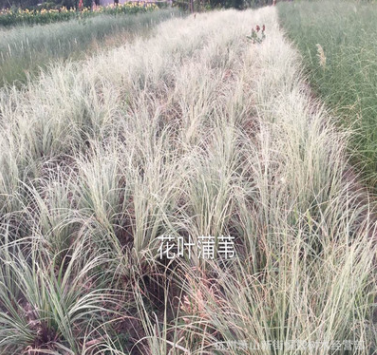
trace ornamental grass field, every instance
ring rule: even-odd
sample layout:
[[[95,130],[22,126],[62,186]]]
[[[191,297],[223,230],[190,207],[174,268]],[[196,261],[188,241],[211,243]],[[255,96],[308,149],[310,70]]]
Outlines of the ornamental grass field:
[[[376,249],[375,242],[376,213],[368,193],[360,187],[359,178],[348,158],[348,145],[354,132],[349,128],[337,128],[332,116],[309,89],[299,53],[281,31],[276,6],[252,11],[216,11],[171,19],[158,24],[150,37],[140,36],[118,48],[107,50],[79,62],[57,63],[20,88],[6,86],[0,90],[0,342],[0,354],[115,354],[165,354],[372,354],[375,350]],[[201,236],[233,236],[235,256],[226,260],[215,243],[216,258],[203,258],[197,247],[173,259],[159,257],[160,236],[178,236],[197,245]]]
[[[377,7],[374,1],[339,1],[332,1],[293,3],[279,3],[279,14],[281,22],[288,35],[298,47],[302,55],[313,90],[331,109],[333,116],[338,118],[337,122],[346,127],[351,127],[355,132],[352,141],[352,149],[353,163],[362,174],[368,186],[376,192],[377,182],[377,132],[376,128],[377,122],[377,62],[376,58],[377,32]]]
[[[127,40],[131,40],[136,34],[145,36],[149,34],[155,25],[170,18],[183,15],[176,9],[150,11],[137,15],[121,15],[116,16],[102,15],[86,19],[75,19],[70,21],[45,25],[25,26],[20,25],[10,28],[0,28],[0,86],[14,83],[18,85],[23,84],[30,76],[34,76],[47,67],[54,61],[64,61],[68,59],[83,59],[88,52],[93,52],[97,50],[103,50],[123,44]]]

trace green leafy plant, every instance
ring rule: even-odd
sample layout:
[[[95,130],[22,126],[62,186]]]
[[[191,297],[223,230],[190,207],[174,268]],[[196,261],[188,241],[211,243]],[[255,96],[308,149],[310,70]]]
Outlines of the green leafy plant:
[[[262,28],[262,30],[258,24],[255,29],[253,28],[251,32],[251,36],[245,36],[254,43],[262,43],[262,41],[266,38],[265,31],[265,26],[263,23]]]

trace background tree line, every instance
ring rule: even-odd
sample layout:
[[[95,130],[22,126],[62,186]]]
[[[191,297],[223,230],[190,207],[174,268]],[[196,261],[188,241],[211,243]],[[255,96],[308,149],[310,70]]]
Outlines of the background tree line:
[[[29,8],[29,9],[36,8],[57,8],[63,6],[70,8],[76,8],[78,4],[78,0],[49,0],[45,1],[41,0],[0,0],[0,8],[20,8],[24,9]],[[240,9],[246,7],[262,6],[265,5],[272,4],[273,0],[193,0],[193,4],[195,8],[201,8],[205,7],[212,8],[231,8],[231,7]],[[89,7],[92,5],[92,0],[83,0],[84,6]],[[99,0],[94,0],[97,5],[99,4]],[[114,2],[118,2],[120,0],[114,0]],[[180,4],[179,0],[177,3]]]

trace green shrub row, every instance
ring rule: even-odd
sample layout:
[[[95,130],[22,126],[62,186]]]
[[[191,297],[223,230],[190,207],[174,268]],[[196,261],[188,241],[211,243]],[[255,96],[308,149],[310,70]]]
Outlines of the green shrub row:
[[[69,10],[65,8],[55,9],[27,10],[15,9],[17,10],[9,9],[0,11],[0,26],[13,26],[23,24],[31,25],[36,24],[44,24],[62,21],[65,21],[77,18],[81,19],[96,16],[102,14],[112,15],[125,14],[130,14],[145,13],[154,10],[158,7],[151,3],[141,3],[127,3],[116,6],[98,7],[92,9],[88,8],[84,8],[80,11],[73,9]]]

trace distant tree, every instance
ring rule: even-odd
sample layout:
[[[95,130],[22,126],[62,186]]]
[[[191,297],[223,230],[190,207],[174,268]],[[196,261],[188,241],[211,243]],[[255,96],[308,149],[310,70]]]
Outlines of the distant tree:
[[[70,8],[77,8],[78,4],[78,1],[76,0],[64,0],[60,1],[57,1],[57,4],[65,7],[69,9]]]
[[[0,8],[9,8],[13,7],[20,8],[18,7],[25,8],[31,8],[37,5],[39,0],[0,0]]]
[[[271,5],[275,2],[272,0],[246,0],[247,5],[251,7],[256,7],[268,5]]]
[[[234,8],[241,9],[247,7],[256,7],[261,6],[268,5],[273,3],[273,0],[209,0],[209,5],[213,8]]]

